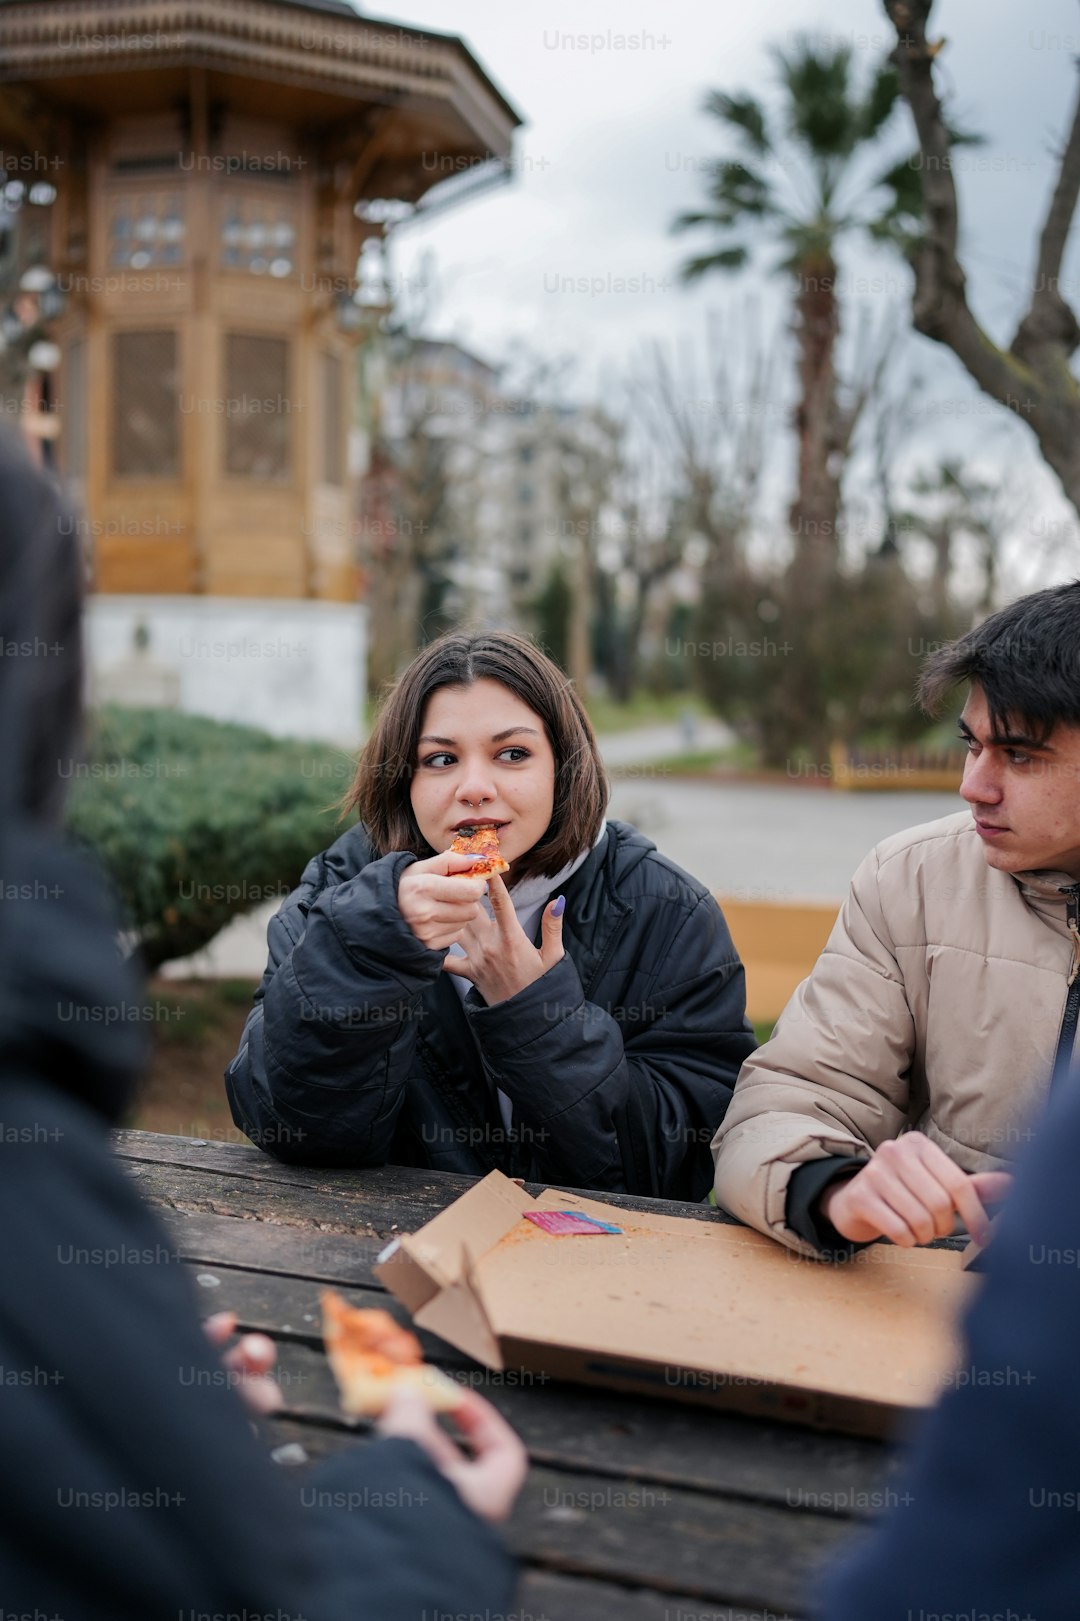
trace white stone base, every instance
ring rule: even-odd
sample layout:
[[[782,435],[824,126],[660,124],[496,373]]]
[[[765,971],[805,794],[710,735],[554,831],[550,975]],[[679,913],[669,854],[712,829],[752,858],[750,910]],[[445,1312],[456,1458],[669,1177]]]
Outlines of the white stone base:
[[[88,597],[85,616],[89,702],[105,698],[138,706],[160,703],[163,690],[175,692],[175,706],[184,712],[259,727],[276,736],[323,740],[355,750],[362,740],[366,681],[366,609],[360,605],[284,599],[99,594]],[[138,658],[133,658],[136,628],[141,624],[150,632],[145,662],[148,679],[141,679]]]

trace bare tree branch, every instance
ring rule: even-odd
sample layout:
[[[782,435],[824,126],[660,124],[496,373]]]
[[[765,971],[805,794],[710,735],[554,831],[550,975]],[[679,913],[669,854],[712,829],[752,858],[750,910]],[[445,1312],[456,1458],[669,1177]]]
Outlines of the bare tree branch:
[[[1060,297],[1058,270],[1080,186],[1080,140],[1076,120],[1067,143],[1042,238],[1032,305],[1009,351],[998,346],[976,321],[967,300],[965,275],[957,252],[959,219],[950,137],[934,83],[933,63],[944,41],[928,42],[926,28],[934,0],[883,0],[884,8],[897,33],[897,45],[891,56],[915,122],[920,149],[925,221],[924,235],[913,257],[914,278],[913,321],[916,330],[951,349],[983,391],[1027,424],[1074,507],[1080,512],[1080,386],[1067,365],[1080,337],[1074,314]],[[1050,271],[1054,286],[1041,280],[1044,267]]]
[[[1029,311],[1021,323],[1012,344],[1013,353],[1036,365],[1039,352],[1046,343],[1060,343],[1068,356],[1072,354],[1080,341],[1080,331],[1075,314],[1060,293],[1060,274],[1062,259],[1080,194],[1080,89],[1079,85],[1071,129],[1060,162],[1060,168],[1041,237]]]

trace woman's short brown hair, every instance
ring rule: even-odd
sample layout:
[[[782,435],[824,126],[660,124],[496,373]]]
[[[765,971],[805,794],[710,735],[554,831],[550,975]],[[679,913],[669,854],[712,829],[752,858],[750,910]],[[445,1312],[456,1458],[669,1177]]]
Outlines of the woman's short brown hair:
[[[420,651],[389,693],[361,755],[344,808],[358,812],[378,855],[405,850],[424,858],[434,854],[421,833],[412,810],[410,791],[422,721],[428,699],[441,687],[470,685],[481,679],[498,681],[541,718],[555,758],[554,803],[551,821],[539,841],[515,863],[515,879],[556,873],[597,840],[610,791],[591,724],[578,695],[564,673],[529,639],[507,632],[450,632]]]

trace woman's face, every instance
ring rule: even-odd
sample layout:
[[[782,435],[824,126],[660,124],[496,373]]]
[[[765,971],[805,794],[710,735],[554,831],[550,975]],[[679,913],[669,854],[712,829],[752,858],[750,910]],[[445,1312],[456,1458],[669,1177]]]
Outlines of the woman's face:
[[[433,693],[425,706],[409,798],[421,833],[435,852],[447,849],[462,826],[492,824],[498,828],[501,851],[511,866],[541,839],[551,820],[554,803],[555,758],[542,721],[524,702],[497,680],[481,679],[468,686],[446,686]]]

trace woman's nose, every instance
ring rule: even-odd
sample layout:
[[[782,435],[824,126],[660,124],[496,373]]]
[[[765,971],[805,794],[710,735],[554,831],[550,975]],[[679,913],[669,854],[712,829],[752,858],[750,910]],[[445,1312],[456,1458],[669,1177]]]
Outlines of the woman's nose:
[[[461,778],[458,789],[458,798],[476,808],[482,801],[494,799],[495,795],[495,788],[489,773],[484,771],[479,765],[467,766]]]

